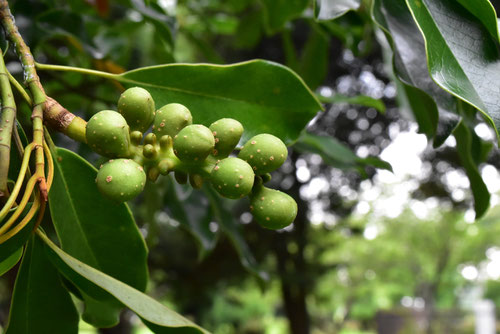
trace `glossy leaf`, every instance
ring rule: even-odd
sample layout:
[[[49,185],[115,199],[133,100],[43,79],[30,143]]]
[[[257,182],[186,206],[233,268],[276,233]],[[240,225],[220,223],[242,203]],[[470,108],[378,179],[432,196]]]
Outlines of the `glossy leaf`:
[[[42,233],[38,233],[40,237],[46,245],[45,249],[48,253],[50,257],[66,277],[74,283],[76,280],[80,284],[95,285],[106,291],[112,295],[118,300],[137,314],[144,322],[144,323],[156,333],[190,333],[209,333],[204,330],[175,312],[167,308],[150,297],[118,280],[95,269],[89,266],[66,253],[55,245],[49,238]]]
[[[470,185],[474,199],[474,206],[476,214],[476,219],[484,215],[489,206],[490,200],[490,194],[479,172],[473,157],[472,148],[472,141],[471,130],[462,121],[455,130],[454,133],[457,143],[457,151],[459,155],[461,163],[464,168],[470,183]]]
[[[184,187],[170,178],[168,178],[167,190],[164,197],[166,210],[170,217],[176,221],[190,233],[196,240],[199,247],[200,257],[203,257],[215,247],[217,235],[209,229],[209,225],[212,220],[212,214],[209,202],[204,194],[198,191],[191,191],[189,192],[183,191]]]
[[[308,4],[309,0],[261,0],[264,6],[264,14],[266,26],[267,30],[271,33],[273,33],[280,29],[289,21],[299,16],[306,8]]]
[[[470,104],[482,112],[488,122],[493,125],[498,137],[498,129],[500,122],[500,81],[495,79],[500,76],[500,56],[498,48],[498,40],[493,39],[481,21],[461,6],[457,6],[456,2],[451,0],[407,0],[407,4],[425,39],[427,58],[431,75],[438,85]]]
[[[315,16],[317,20],[330,20],[335,19],[343,15],[349,11],[358,9],[361,3],[361,0],[314,0],[315,8]]]
[[[7,272],[18,263],[21,258],[23,252],[23,248],[22,247],[15,251],[9,256],[3,260],[0,260],[0,276],[1,276]]]
[[[369,96],[364,95],[350,96],[346,96],[339,94],[328,97],[320,96],[322,95],[317,95],[319,100],[324,103],[345,103],[367,107],[375,108],[377,110],[382,113],[385,113],[386,109],[384,102],[380,99],[376,99]]]
[[[49,196],[50,211],[55,228],[63,249],[68,253],[91,266],[124,282],[144,292],[148,279],[147,264],[147,249],[130,211],[125,204],[117,204],[105,198],[99,193],[95,184],[96,170],[88,163],[73,152],[63,149],[57,149],[54,155],[55,165],[55,172],[54,181]],[[83,318],[99,327],[110,327],[118,321],[117,316],[106,320],[101,317],[102,312],[92,314],[92,310],[87,307]],[[97,296],[90,294],[92,298],[113,304],[113,299],[101,294]],[[116,309],[120,307],[115,304],[108,307]],[[110,310],[107,314],[119,314]]]
[[[194,122],[207,125],[221,118],[230,117],[239,120],[245,128],[243,140],[260,133],[272,133],[288,144],[294,141],[308,122],[322,107],[301,79],[289,69],[276,63],[260,60],[255,60],[232,65],[184,64],[176,64],[147,67],[127,72],[114,77],[128,87],[133,86],[141,86],[149,90],[153,97],[157,107],[174,102],[186,105],[192,113]]]
[[[371,166],[392,171],[391,165],[385,161],[375,157],[360,158],[349,148],[334,138],[329,136],[316,135],[308,133],[303,133],[302,135],[294,146],[298,150],[302,152],[313,153],[319,154],[322,158],[324,162],[334,167],[342,169],[356,168],[366,166]]]
[[[425,44],[418,27],[413,20],[410,12],[404,2],[387,0],[374,0],[372,10],[373,18],[384,30],[392,41],[392,45],[394,52],[394,65],[395,73],[403,83],[411,106],[421,132],[426,134],[430,138],[435,137],[434,146],[440,146],[451,133],[459,121],[459,117],[456,113],[456,102],[454,98],[435,83],[430,76],[427,67],[425,52]],[[423,102],[426,107],[421,107]]]
[[[494,39],[500,42],[499,29],[497,21],[497,17],[493,6],[491,2],[487,0],[478,0],[474,1],[464,0],[456,0],[478,19],[483,23],[485,27]]]
[[[33,334],[57,333],[65,334],[78,333],[79,315],[69,293],[63,285],[57,271],[48,259],[43,249],[42,241],[33,235],[27,247],[17,276],[10,310],[10,314],[6,334],[28,333]]]
[[[238,222],[227,208],[231,206],[226,199],[220,197],[220,195],[210,186],[206,186],[203,188],[211,204],[213,211],[213,218],[218,222],[221,229],[227,236],[235,248],[239,256],[241,263],[245,269],[259,279],[259,284],[263,285],[264,281],[268,279],[267,273],[260,270],[256,261],[250,249],[243,236]]]

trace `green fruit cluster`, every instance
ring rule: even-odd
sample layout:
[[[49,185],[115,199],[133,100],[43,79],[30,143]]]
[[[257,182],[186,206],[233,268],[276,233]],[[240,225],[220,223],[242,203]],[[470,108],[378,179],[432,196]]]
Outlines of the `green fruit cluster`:
[[[139,87],[131,87],[121,94],[117,104],[118,111],[104,110],[97,113],[88,121],[86,129],[87,144],[97,153],[112,159],[102,165],[97,174],[96,182],[98,190],[106,197],[116,202],[129,201],[143,192],[146,180],[154,181],[160,176],[173,172],[178,183],[189,183],[195,188],[201,188],[206,180],[223,197],[237,199],[248,196],[251,203],[251,210],[255,219],[265,228],[274,229],[282,228],[292,223],[297,213],[297,206],[294,200],[286,194],[263,186],[270,178],[270,173],[280,167],[287,158],[287,147],[280,139],[270,134],[259,134],[249,139],[241,148],[237,157],[231,155],[240,141],[244,131],[242,124],[235,119],[225,118],[213,122],[209,127],[199,124],[193,124],[193,118],[188,108],[178,103],[167,104],[155,111],[155,102],[148,91]],[[146,133],[151,126],[151,132]]]

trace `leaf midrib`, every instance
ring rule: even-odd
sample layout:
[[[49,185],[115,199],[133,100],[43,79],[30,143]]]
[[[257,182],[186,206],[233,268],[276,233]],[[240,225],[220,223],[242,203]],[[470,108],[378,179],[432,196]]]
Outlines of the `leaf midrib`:
[[[174,87],[167,85],[163,85],[153,84],[142,81],[138,81],[134,79],[126,78],[126,74],[117,76],[118,80],[122,82],[160,90],[168,90],[185,94],[207,98],[217,99],[225,101],[230,101],[236,103],[241,103],[263,107],[271,109],[284,110],[295,110],[299,111],[308,109],[302,108],[295,108],[275,106],[263,103],[258,103],[257,101],[253,101],[244,99],[238,99],[220,95],[214,94],[206,94],[195,91]],[[292,72],[289,74],[293,76]],[[310,98],[314,101],[313,97]],[[319,104],[317,107],[320,108]],[[306,85],[302,84],[304,87]],[[275,98],[279,98],[278,96]]]

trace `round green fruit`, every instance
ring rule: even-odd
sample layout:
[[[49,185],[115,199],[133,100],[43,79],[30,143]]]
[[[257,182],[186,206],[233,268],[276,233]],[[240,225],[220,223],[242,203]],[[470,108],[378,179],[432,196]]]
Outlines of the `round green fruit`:
[[[234,149],[238,143],[242,135],[244,130],[242,124],[236,120],[229,118],[224,118],[212,123],[209,127],[213,134],[215,139],[215,148],[213,154],[216,157],[225,157],[229,155]]]
[[[143,132],[149,128],[155,116],[155,103],[150,93],[145,89],[138,87],[132,87],[122,93],[118,101],[118,112],[123,115],[132,130],[135,130]]]
[[[129,153],[130,138],[129,133],[129,127],[124,117],[115,111],[111,110],[103,110],[91,117],[86,126],[86,140],[91,149],[100,154],[111,158],[118,157],[127,157]]]
[[[114,160],[111,160],[106,163],[99,169],[96,180],[98,190],[106,197],[116,202],[125,202],[135,197],[141,193],[144,188],[146,180],[146,175],[142,166],[129,159],[118,159]]]
[[[250,208],[253,215],[256,220],[262,227],[275,230],[283,228],[291,224],[295,220],[297,213],[297,204],[293,198],[287,194],[280,191],[261,186],[257,191],[252,194],[251,199],[251,204]]]
[[[288,154],[287,148],[283,142],[278,138],[269,134],[260,134],[253,137],[244,145],[239,154],[238,157],[248,162],[254,170],[256,174],[260,175],[274,171],[282,165],[286,159]]]
[[[211,172],[210,179],[214,187],[222,196],[233,199],[241,198],[247,195],[251,192],[254,182],[254,173],[251,166],[246,162],[238,158],[230,157],[219,161]]]
[[[212,132],[206,127],[202,125],[196,124],[187,126],[180,131],[174,138],[173,144],[174,152],[181,161],[190,162],[202,161],[206,159],[209,154],[214,150],[215,141]]]
[[[153,129],[153,133],[159,138],[165,135],[169,135],[173,138],[176,134],[185,127],[192,124],[192,116],[188,108],[181,104],[176,103],[172,103],[164,106],[157,110],[154,121]]]

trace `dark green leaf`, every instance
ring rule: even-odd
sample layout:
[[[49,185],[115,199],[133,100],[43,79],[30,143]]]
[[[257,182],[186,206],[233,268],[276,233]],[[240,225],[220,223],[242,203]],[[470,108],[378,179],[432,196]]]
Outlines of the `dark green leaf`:
[[[298,66],[295,70],[301,76],[311,89],[316,89],[323,81],[328,72],[329,44],[329,36],[323,32],[317,24],[312,24],[310,33],[307,42],[303,48]]]
[[[306,8],[308,4],[309,0],[261,0],[264,6],[264,16],[265,20],[266,28],[268,32],[273,33],[279,30],[289,21],[300,16],[301,14]]]
[[[14,266],[18,263],[21,258],[23,249],[22,247],[15,251],[9,256],[5,259],[4,260],[0,260],[0,276],[1,276],[7,272]]]
[[[451,95],[439,87],[430,77],[426,61],[424,40],[407,7],[403,1],[379,0],[374,0],[372,10],[373,19],[385,30],[391,40],[394,52],[394,63],[395,73],[405,86],[411,86],[415,88],[404,87],[409,99],[410,105],[420,128],[420,132],[424,133],[430,138],[435,137],[434,146],[440,146],[451,133],[459,121],[459,117],[456,113],[456,101]],[[419,100],[426,104],[424,108]],[[423,91],[418,92],[416,88]]]
[[[495,41],[500,41],[498,26],[498,21],[494,8],[490,2],[491,1],[483,0],[470,1],[468,0],[456,0],[476,17],[485,27],[492,36]]]
[[[54,155],[55,165],[55,172],[54,181],[49,196],[50,209],[53,222],[62,247],[68,253],[91,266],[124,282],[144,292],[148,279],[147,264],[147,250],[143,239],[126,204],[117,204],[103,197],[98,191],[94,181],[96,177],[96,170],[84,160],[72,152],[64,149],[57,149]],[[118,319],[108,319],[107,323],[102,319],[101,314],[91,314],[91,309],[87,308],[83,318],[87,321],[101,320],[92,324],[103,327],[112,326]],[[108,301],[112,303],[113,299],[101,294],[97,296],[87,292],[93,299]],[[118,314],[109,310],[108,314]],[[126,258],[126,265],[122,264]]]
[[[370,165],[377,168],[386,169],[392,171],[392,168],[390,164],[378,158],[374,157],[360,158],[349,148],[334,138],[329,136],[316,135],[304,132],[293,147],[302,152],[315,153],[320,155],[325,163],[337,168],[344,169],[356,168]]]
[[[203,257],[215,247],[217,235],[208,229],[211,221],[211,213],[210,204],[205,196],[200,191],[191,191],[188,193],[182,191],[183,186],[175,182],[170,178],[168,178],[167,190],[165,194],[165,205],[170,217],[176,221],[188,231],[196,240],[199,247],[200,257]]]
[[[457,151],[459,155],[461,163],[465,170],[470,182],[470,185],[474,199],[474,206],[476,214],[476,219],[484,215],[489,206],[490,200],[490,194],[477,168],[472,155],[472,141],[471,130],[462,121],[455,130],[454,133],[457,143]]]
[[[77,281],[82,284],[98,286],[105,290],[138,315],[144,322],[149,327],[156,333],[171,333],[175,331],[177,333],[208,333],[185,318],[164,306],[150,297],[135,289],[91,267],[69,255],[59,248],[42,233],[39,233],[40,238],[45,242],[45,249],[48,253],[53,261],[66,277],[74,283]]]
[[[37,24],[40,26],[45,33],[45,38],[54,35],[62,35],[71,36],[75,38],[90,50],[95,50],[95,46],[92,40],[88,35],[84,23],[83,19],[81,14],[70,12],[64,9],[51,9],[40,14],[36,19]]]
[[[361,0],[314,0],[315,8],[315,16],[317,20],[330,20],[335,19],[343,15],[347,12],[353,10],[357,10],[361,4]]]
[[[65,334],[78,333],[79,316],[69,293],[64,287],[56,270],[48,259],[44,251],[42,242],[33,235],[29,242],[24,255],[16,281],[11,306],[9,319],[6,334],[28,333],[33,334],[58,333]]]
[[[32,219],[27,225],[16,234],[6,241],[0,245],[0,262],[8,258],[26,243],[31,233],[34,226],[35,219]],[[28,203],[27,207],[24,210],[22,216],[28,212],[32,204]]]
[[[175,22],[175,18],[169,16],[163,12],[162,8],[155,3],[145,4],[143,0],[130,0],[132,7],[139,12],[143,16],[145,21],[153,24],[156,30],[159,34],[169,45],[173,45],[173,35],[172,31],[174,28]]]
[[[320,95],[316,95],[320,101],[324,103],[345,103],[357,105],[374,108],[380,112],[385,114],[386,108],[384,102],[380,99],[376,99],[369,96],[361,95],[353,96],[351,97],[338,94],[330,97],[325,97]]]
[[[267,273],[260,270],[257,263],[242,234],[239,222],[235,220],[233,214],[226,208],[231,207],[231,204],[226,200],[220,197],[211,186],[205,186],[203,189],[209,200],[213,209],[214,219],[218,222],[221,229],[226,234],[238,253],[241,263],[245,269],[259,279],[259,283],[263,286],[264,281],[268,279]]]
[[[433,78],[441,87],[465,101],[481,111],[488,122],[493,125],[498,137],[498,129],[500,122],[500,80],[494,80],[500,76],[500,57],[498,47],[498,40],[493,39],[481,21],[464,8],[452,0],[406,0],[415,20],[425,37],[427,57],[430,71]],[[490,6],[490,11],[494,10]]]
[[[322,108],[312,93],[298,76],[287,68],[276,63],[260,60],[256,60],[236,64],[223,66],[202,64],[191,65],[183,64],[176,64],[148,67],[130,71],[114,77],[127,86],[141,86],[149,90],[155,100],[157,107],[174,102],[186,105],[193,115],[194,122],[209,125],[220,118],[231,117],[240,121],[245,128],[243,141],[259,133],[272,133],[288,144],[294,141],[308,122]]]

